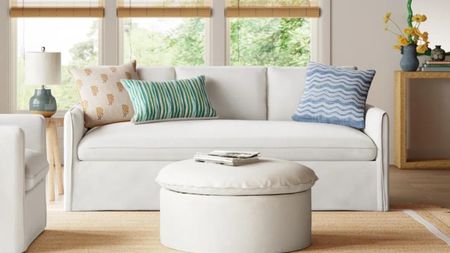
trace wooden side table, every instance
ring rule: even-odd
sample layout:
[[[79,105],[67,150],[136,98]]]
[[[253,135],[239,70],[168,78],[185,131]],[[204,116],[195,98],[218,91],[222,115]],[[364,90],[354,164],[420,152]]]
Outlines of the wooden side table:
[[[425,72],[421,71],[413,72],[407,72],[397,71],[395,74],[396,81],[395,90],[395,126],[394,130],[395,144],[395,158],[394,162],[397,167],[401,169],[450,169],[450,159],[430,160],[412,160],[407,157],[407,132],[409,120],[408,117],[408,108],[407,108],[409,81],[416,79],[446,79],[450,80],[450,72]]]
[[[47,192],[49,201],[55,201],[55,175],[57,180],[58,193],[61,195],[64,193],[63,182],[63,170],[61,165],[59,145],[57,130],[58,127],[62,127],[64,123],[64,118],[46,118],[46,137],[47,159],[49,164],[49,168],[47,184]]]

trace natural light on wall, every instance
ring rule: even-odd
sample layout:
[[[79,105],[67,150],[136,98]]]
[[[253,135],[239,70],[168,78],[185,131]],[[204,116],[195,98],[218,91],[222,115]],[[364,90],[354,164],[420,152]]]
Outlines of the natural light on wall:
[[[137,0],[119,0],[118,5],[118,16],[122,19],[123,29],[123,57],[124,61],[136,59],[141,66],[163,65],[167,66],[192,65],[206,65],[206,27],[208,20],[212,13],[209,1],[193,0],[195,1],[173,1],[169,0],[159,1]]]
[[[89,65],[98,64],[98,58],[99,50],[98,46],[100,21],[98,17],[103,16],[103,8],[100,1],[90,1],[86,0],[78,1],[46,1],[28,0],[20,1],[11,1],[11,14],[15,19],[15,24],[16,42],[14,46],[16,50],[16,110],[27,110],[29,100],[36,87],[24,85],[24,57],[26,52],[40,51],[42,46],[45,46],[48,52],[61,52],[62,58],[62,85],[52,87],[52,93],[58,100],[58,109],[63,110],[67,109],[79,102],[79,98],[78,93],[74,87],[72,78],[68,70],[73,67],[83,67]]]
[[[311,55],[311,22],[310,18],[315,18],[320,16],[320,10],[317,4],[307,0],[287,0],[283,1],[251,0],[227,0],[226,15],[228,19],[229,31],[229,61],[230,65],[294,66],[304,66],[310,61]]]

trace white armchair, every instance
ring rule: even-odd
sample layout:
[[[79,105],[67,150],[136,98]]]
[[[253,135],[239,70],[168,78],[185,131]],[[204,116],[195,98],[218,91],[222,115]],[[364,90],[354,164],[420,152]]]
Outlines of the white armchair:
[[[30,115],[4,114],[0,116],[0,253],[11,253],[24,252],[38,235],[43,232],[46,225],[45,178],[48,171],[48,163],[46,157],[45,126],[45,121],[43,117],[35,115]]]

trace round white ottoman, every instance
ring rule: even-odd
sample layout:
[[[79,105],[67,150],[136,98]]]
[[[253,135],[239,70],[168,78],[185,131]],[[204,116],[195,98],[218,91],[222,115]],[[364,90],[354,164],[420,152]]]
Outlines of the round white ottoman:
[[[161,243],[165,246],[179,250],[191,252],[226,253],[241,253],[288,252],[301,249],[309,246],[311,242],[311,193],[310,189],[318,178],[311,169],[294,162],[275,160],[263,159],[257,163],[235,167],[206,163],[199,163],[192,160],[188,160],[172,163],[161,170],[156,180],[161,185],[160,200],[160,227]]]

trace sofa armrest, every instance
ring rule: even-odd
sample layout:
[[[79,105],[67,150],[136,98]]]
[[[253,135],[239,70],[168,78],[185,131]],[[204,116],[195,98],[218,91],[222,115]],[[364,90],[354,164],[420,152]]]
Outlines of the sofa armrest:
[[[72,171],[78,162],[79,161],[77,152],[78,148],[78,145],[87,129],[84,126],[84,113],[80,105],[76,105],[67,111],[64,118],[64,187],[65,195],[64,202],[65,210],[71,210],[72,190]]]
[[[17,245],[23,245],[24,223],[23,217],[25,188],[25,163],[24,159],[25,145],[25,137],[24,132],[19,126],[10,126],[0,125],[0,187],[0,199],[1,203],[0,212],[0,251],[13,252],[21,252],[23,248],[17,248]]]
[[[18,127],[23,131],[25,138],[25,147],[46,155],[46,145],[45,136],[46,126],[44,117],[39,115],[23,114],[2,114],[0,117],[0,125],[5,126],[14,126]]]
[[[388,114],[384,111],[379,108],[368,105],[366,108],[365,127],[364,132],[366,134],[371,138],[377,147],[377,157],[375,161],[377,165],[377,180],[379,189],[378,190],[378,211],[388,211],[389,207],[388,195],[389,191],[388,185],[389,163],[389,121]]]

